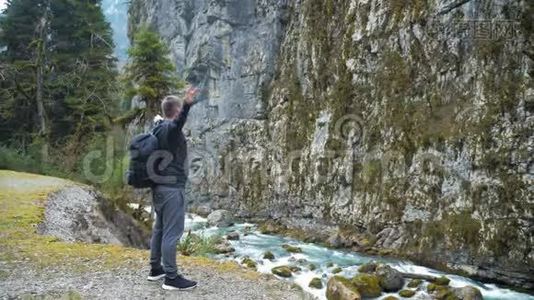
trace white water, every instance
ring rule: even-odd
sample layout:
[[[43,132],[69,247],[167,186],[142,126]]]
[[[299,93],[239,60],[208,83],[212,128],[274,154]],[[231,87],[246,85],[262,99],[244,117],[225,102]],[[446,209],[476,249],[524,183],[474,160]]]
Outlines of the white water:
[[[240,241],[229,241],[236,250],[234,254],[229,258],[223,255],[213,257],[222,260],[232,259],[239,262],[245,255],[257,261],[257,268],[258,272],[271,274],[272,267],[287,265],[296,265],[302,268],[300,272],[294,273],[291,279],[280,279],[294,282],[300,286],[307,292],[313,295],[318,299],[325,299],[326,281],[333,275],[331,271],[338,266],[344,270],[338,275],[351,276],[356,275],[358,266],[366,262],[375,261],[386,263],[400,271],[412,273],[438,276],[445,275],[451,280],[450,285],[454,287],[462,287],[470,284],[480,289],[484,298],[490,300],[534,300],[534,296],[520,293],[491,284],[486,284],[463,277],[445,273],[424,267],[415,265],[407,261],[396,260],[350,252],[335,250],[309,243],[305,243],[289,238],[279,236],[262,234],[258,232],[253,224],[239,224],[226,228],[206,227],[206,219],[195,215],[189,215],[186,219],[186,231],[190,230],[197,234],[206,236],[221,235],[234,231],[240,232]],[[322,278],[324,288],[320,290],[307,287],[313,277]],[[304,253],[291,254],[282,248],[282,244],[290,244],[301,248]],[[277,258],[273,261],[262,259],[264,251],[271,251]],[[317,269],[312,271],[307,268],[310,263],[316,264]],[[243,235],[247,227],[254,229],[247,235]],[[419,299],[428,299],[421,290]],[[306,263],[297,263],[298,259],[305,259]],[[380,299],[390,295],[399,295],[393,294],[383,294]],[[327,267],[327,263],[333,263],[333,267]]]

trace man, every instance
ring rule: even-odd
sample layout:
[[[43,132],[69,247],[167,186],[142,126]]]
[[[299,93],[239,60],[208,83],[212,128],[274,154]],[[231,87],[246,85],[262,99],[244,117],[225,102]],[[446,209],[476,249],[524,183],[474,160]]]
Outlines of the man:
[[[165,277],[162,288],[168,290],[185,290],[195,288],[198,283],[187,279],[178,274],[176,263],[176,246],[183,233],[185,217],[185,195],[184,190],[187,177],[185,167],[185,162],[187,155],[187,149],[186,140],[182,130],[194,98],[197,93],[197,89],[191,88],[187,90],[183,106],[176,96],[167,96],[162,103],[162,111],[164,119],[156,127],[153,132],[159,143],[159,147],[168,158],[168,163],[164,159],[160,166],[163,166],[152,188],[153,198],[153,204],[156,214],[156,218],[151,240],[151,255],[150,260],[151,270],[147,280],[156,281]],[[163,257],[163,267],[160,263]]]

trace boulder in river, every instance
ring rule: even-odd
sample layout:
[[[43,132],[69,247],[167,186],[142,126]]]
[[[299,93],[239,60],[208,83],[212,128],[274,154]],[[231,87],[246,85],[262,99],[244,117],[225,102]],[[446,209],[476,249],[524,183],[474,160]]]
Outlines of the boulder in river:
[[[264,251],[263,258],[263,259],[274,260],[275,258],[274,254],[270,251],[266,251],[265,253]]]
[[[288,278],[292,276],[292,272],[289,266],[279,266],[271,269],[271,272],[276,275],[281,277]]]
[[[416,292],[412,290],[406,289],[399,291],[399,295],[404,298],[410,298],[414,296]]]
[[[453,290],[453,294],[458,298],[462,300],[482,300],[483,298],[481,292],[478,288],[471,286],[467,286],[459,288],[454,288]]]
[[[214,246],[214,252],[217,254],[226,254],[230,253],[235,252],[235,250],[231,245],[231,244],[226,241],[222,241]]]
[[[449,284],[450,280],[450,279],[444,276],[443,276],[435,278],[432,282],[438,285],[445,286]]]
[[[302,253],[302,249],[300,247],[294,246],[287,244],[282,245],[282,246],[287,252],[294,253]]]
[[[244,257],[241,262],[244,265],[248,268],[256,270],[255,269],[257,268],[257,264],[254,260],[249,257]]]
[[[384,291],[391,292],[395,292],[399,290],[403,287],[404,283],[404,279],[401,273],[388,265],[381,264],[376,269],[376,274],[379,279],[380,285]]]
[[[323,284],[321,279],[317,277],[316,277],[312,279],[309,284],[309,287],[317,289],[321,289],[323,288]]]
[[[342,268],[341,267],[337,267],[333,269],[332,272],[333,274],[337,274],[342,272]]]
[[[376,275],[372,274],[366,274],[362,273],[355,276],[351,279],[351,283],[357,288],[363,298],[375,298],[381,296],[381,289],[379,279]]]
[[[422,282],[422,280],[420,279],[413,279],[408,283],[407,287],[412,288],[416,288],[420,286]]]
[[[326,296],[328,300],[360,300],[361,296],[357,288],[352,284],[350,280],[341,276],[334,276],[328,281],[327,286]]]
[[[226,235],[227,240],[239,240],[240,238],[239,232],[235,231],[233,232],[232,232],[228,234],[227,233],[227,237]]]
[[[233,216],[229,211],[225,210],[216,210],[209,214],[207,218],[208,225],[212,226],[223,227],[228,227],[234,224],[233,217]]]
[[[363,264],[358,268],[358,272],[363,273],[372,273],[375,271],[377,267],[377,263],[375,262],[371,262]]]

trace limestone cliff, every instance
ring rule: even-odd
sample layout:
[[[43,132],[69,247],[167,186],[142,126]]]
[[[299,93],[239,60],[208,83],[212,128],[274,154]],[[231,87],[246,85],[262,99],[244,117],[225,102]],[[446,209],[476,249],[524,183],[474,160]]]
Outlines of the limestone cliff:
[[[179,73],[193,82],[207,82],[206,100],[192,110],[189,137],[191,144],[191,197],[197,203],[209,203],[212,207],[232,209],[244,216],[272,217],[294,224],[336,224],[345,231],[371,233],[375,247],[394,249],[396,253],[424,263],[534,290],[534,192],[533,188],[534,106],[533,62],[534,56],[534,8],[531,1],[435,0],[302,0],[298,1],[234,0],[135,0],[130,7],[130,30],[143,23],[152,24],[170,45]]]

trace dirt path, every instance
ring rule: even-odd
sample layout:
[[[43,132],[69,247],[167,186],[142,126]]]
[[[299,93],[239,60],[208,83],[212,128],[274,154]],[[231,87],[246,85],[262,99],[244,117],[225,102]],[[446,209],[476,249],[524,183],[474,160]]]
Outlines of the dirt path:
[[[247,270],[231,262],[216,262],[205,258],[183,257],[178,258],[181,272],[186,276],[198,281],[199,285],[195,290],[183,292],[168,292],[161,289],[161,282],[154,283],[146,281],[148,251],[110,245],[77,243],[65,243],[53,237],[37,235],[36,230],[37,225],[42,219],[48,194],[75,183],[55,178],[0,170],[0,299],[194,299],[224,300],[243,299],[310,299],[299,288],[276,278]]]

